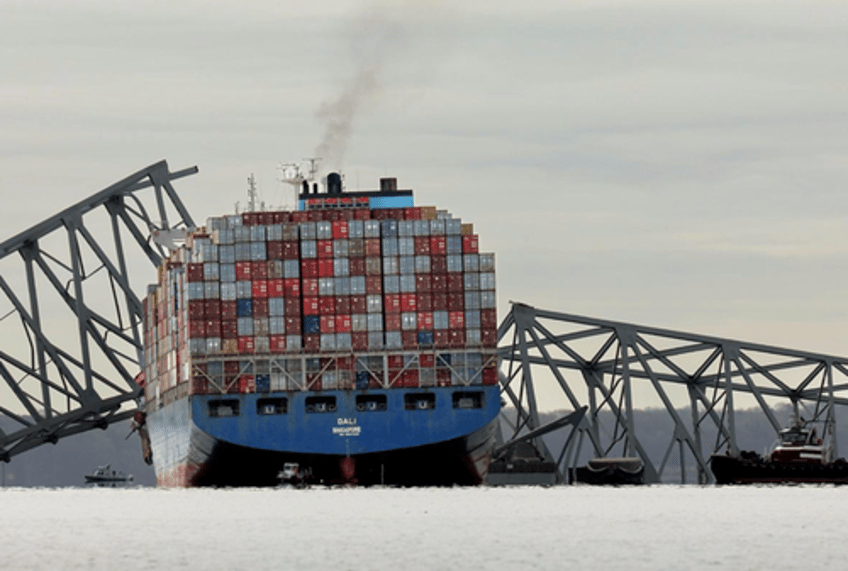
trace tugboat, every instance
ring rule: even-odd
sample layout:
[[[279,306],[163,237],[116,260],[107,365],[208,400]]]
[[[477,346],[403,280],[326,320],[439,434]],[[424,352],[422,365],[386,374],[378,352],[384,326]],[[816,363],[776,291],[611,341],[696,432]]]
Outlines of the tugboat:
[[[100,466],[91,474],[85,476],[86,483],[89,484],[113,486],[125,484],[133,481],[133,475],[128,475],[121,471],[112,470],[109,463],[104,466]]]
[[[768,454],[761,455],[751,451],[742,451],[738,457],[727,454],[716,454],[711,456],[710,465],[717,484],[782,483],[819,483],[842,484],[848,483],[848,462],[843,458],[833,459],[833,446],[831,441],[824,442],[811,423],[795,417],[789,427],[780,431],[778,439]]]
[[[595,458],[588,461],[587,465],[572,469],[572,483],[598,485],[644,485],[644,464],[639,457],[622,457],[620,458]]]

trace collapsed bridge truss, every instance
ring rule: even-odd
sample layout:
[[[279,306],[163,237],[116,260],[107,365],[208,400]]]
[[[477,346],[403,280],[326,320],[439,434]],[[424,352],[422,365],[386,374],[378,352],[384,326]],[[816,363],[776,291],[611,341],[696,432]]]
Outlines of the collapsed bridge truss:
[[[195,167],[171,173],[165,160],[141,170],[0,244],[0,391],[0,460],[9,461],[11,457],[44,443],[93,428],[103,428],[132,416],[140,390],[134,381],[143,358],[142,333],[142,303],[136,292],[143,291],[144,284],[131,283],[131,275],[143,269],[141,276],[151,276],[166,252],[151,236],[182,235],[195,224],[173,188],[172,181],[197,172]]]
[[[540,438],[534,443],[549,459],[557,462],[559,481],[567,481],[568,469],[580,456],[582,443],[588,442],[590,456],[638,456],[644,462],[646,483],[662,482],[672,456],[676,456],[681,482],[686,483],[686,461],[693,462],[698,483],[712,482],[708,461],[713,452],[738,453],[734,411],[742,404],[758,407],[776,433],[785,425],[774,414],[779,404],[790,404],[795,414],[823,423],[833,431],[836,406],[848,404],[848,358],[825,355],[553,312],[515,302],[499,329],[502,394],[510,407],[504,409],[515,436],[540,428],[539,401],[557,393],[566,408],[588,410],[574,430],[578,438],[569,438],[555,459]],[[666,433],[667,447],[656,455],[647,450],[634,419],[634,400],[654,402],[666,412],[672,428]]]

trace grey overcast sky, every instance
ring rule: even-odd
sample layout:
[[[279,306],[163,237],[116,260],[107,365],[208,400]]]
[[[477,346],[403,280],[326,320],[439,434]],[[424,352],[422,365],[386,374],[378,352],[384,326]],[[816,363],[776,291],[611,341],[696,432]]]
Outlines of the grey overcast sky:
[[[137,170],[165,158],[174,170],[197,164],[201,172],[176,184],[197,219],[231,212],[236,201],[245,202],[246,177],[255,172],[264,201],[274,206],[290,201],[289,192],[276,181],[278,163],[321,154],[327,170],[341,167],[349,187],[375,187],[380,176],[397,176],[401,187],[415,189],[418,204],[443,207],[475,224],[483,250],[497,252],[500,315],[512,299],[559,311],[843,355],[848,337],[848,196],[844,190],[848,161],[848,5],[844,1],[534,0],[518,3],[353,1],[90,0],[84,1],[0,0],[0,182],[5,201],[0,216],[6,238]]]

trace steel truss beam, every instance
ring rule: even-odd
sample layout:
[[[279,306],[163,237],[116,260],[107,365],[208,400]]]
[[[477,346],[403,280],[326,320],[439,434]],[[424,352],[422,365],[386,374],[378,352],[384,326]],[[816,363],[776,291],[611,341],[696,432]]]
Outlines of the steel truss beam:
[[[156,233],[194,228],[194,222],[172,186],[172,181],[196,173],[197,167],[171,172],[163,160],[137,172],[0,244],[0,376],[0,460],[8,461],[12,457],[46,442],[56,443],[60,438],[95,428],[102,428],[131,416],[136,408],[123,407],[138,398],[142,391],[134,381],[143,361],[142,302],[130,283],[133,274],[149,283],[155,280],[145,260],[156,268],[167,252],[149,238]],[[146,271],[138,274],[139,265]]]
[[[558,457],[561,475],[578,457],[582,443],[587,440],[595,456],[638,456],[644,461],[646,482],[660,482],[676,445],[679,457],[681,482],[686,483],[686,461],[692,461],[699,484],[713,481],[707,464],[711,453],[727,449],[738,454],[734,415],[735,398],[741,395],[758,406],[776,432],[783,427],[772,410],[776,404],[790,403],[795,413],[834,426],[836,405],[848,405],[848,358],[813,353],[542,310],[516,302],[498,330],[502,394],[512,407],[504,410],[516,418],[508,421],[517,432],[539,428],[539,378],[560,391],[575,412],[585,406],[589,409],[577,428],[579,434]],[[674,425],[663,458],[650,457],[642,443],[634,418],[634,393],[658,403]],[[536,444],[548,458],[551,454],[539,439]],[[716,439],[711,446],[704,440],[705,432]],[[688,408],[692,417],[685,421],[680,412]]]

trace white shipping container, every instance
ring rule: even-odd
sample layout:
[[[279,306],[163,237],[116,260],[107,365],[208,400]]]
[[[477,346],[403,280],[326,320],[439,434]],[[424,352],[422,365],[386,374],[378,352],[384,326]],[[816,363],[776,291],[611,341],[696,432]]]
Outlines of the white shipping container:
[[[410,220],[399,220],[398,223],[398,237],[409,237],[414,236],[414,221]]]
[[[270,344],[268,336],[258,336],[254,338],[254,348],[256,353],[266,354],[270,352]]]
[[[495,309],[497,306],[496,296],[494,291],[482,291],[481,294],[481,302],[480,307],[483,309]]]
[[[286,350],[292,352],[296,352],[302,349],[302,335],[286,335]]]
[[[206,338],[189,338],[188,342],[191,355],[196,356],[200,356],[205,355],[206,351]]]
[[[280,335],[285,334],[285,318],[278,316],[270,316],[268,319],[268,331],[269,335]]]
[[[334,275],[343,277],[345,276],[349,276],[349,258],[340,258],[338,257],[333,260],[334,270]]]
[[[317,242],[314,240],[304,240],[300,242],[301,258],[317,258]]]
[[[383,292],[387,294],[395,294],[400,293],[400,279],[398,275],[384,275],[383,278]]]
[[[368,332],[368,314],[351,314],[351,332]]]
[[[462,227],[461,219],[455,218],[445,219],[445,234],[451,236],[449,235],[457,236],[461,234],[461,225]]]
[[[431,270],[431,260],[430,256],[426,255],[415,256],[415,273],[420,274],[429,274]]]
[[[479,259],[479,254],[466,254],[463,256],[464,262],[464,272],[480,272]]]
[[[463,272],[463,257],[459,254],[454,255],[447,255],[446,259],[447,271],[450,272]]]
[[[300,264],[299,260],[293,259],[288,259],[283,261],[283,278],[300,278]]]
[[[351,295],[351,291],[350,280],[352,278],[346,277],[335,277],[335,295],[344,296]]]
[[[366,292],[366,283],[365,276],[351,276],[350,279],[350,295],[364,295]]]
[[[466,345],[481,345],[481,334],[480,329],[467,329],[465,334],[466,338]]]
[[[360,220],[349,220],[348,223],[348,238],[364,238],[364,221]]]
[[[402,346],[402,337],[401,332],[397,331],[391,331],[389,332],[385,332],[385,347],[390,349],[401,348]],[[370,333],[369,338],[370,340]]]
[[[449,329],[449,318],[448,311],[439,310],[433,312],[433,323],[434,329],[438,330],[442,330]]]
[[[446,236],[446,254],[450,255],[453,254],[462,254],[463,251],[462,236],[452,235]]]
[[[344,351],[348,351],[352,349],[352,338],[350,333],[336,333],[336,350]]]
[[[236,281],[236,295],[237,299],[252,299],[252,282],[247,280]]]
[[[318,283],[319,289],[318,294],[321,296],[330,296],[336,294],[335,289],[335,278],[330,277],[318,278]]]
[[[206,338],[206,354],[215,354],[221,352],[221,338],[217,337],[211,338]]]
[[[221,281],[234,282],[236,281],[235,263],[221,263],[219,269]]]
[[[399,255],[398,238],[394,237],[384,237],[381,244],[382,256],[395,256]]]
[[[480,272],[494,272],[496,268],[495,267],[495,255],[492,253],[480,253],[479,258]]]
[[[268,297],[268,303],[269,317],[281,317],[281,318],[285,316],[285,298],[279,297]],[[273,330],[271,334],[274,334]]]
[[[480,290],[495,290],[495,272],[482,272],[479,274],[480,278]]]
[[[469,291],[471,290],[476,291],[480,289],[480,274],[475,272],[467,272],[463,274],[463,286],[465,291]]]
[[[270,389],[272,392],[288,390],[288,379],[285,373],[279,372],[270,372]]]
[[[329,240],[333,238],[332,229],[332,222],[328,221],[318,221],[315,223],[316,229],[316,238],[320,240]]]
[[[479,291],[473,292],[465,292],[464,296],[465,300],[464,306],[466,311],[471,310],[477,310],[481,309],[481,295]]]
[[[220,283],[215,281],[216,282],[204,282],[204,297],[207,299],[220,299]]]
[[[401,275],[406,274],[415,274],[415,257],[408,255],[403,255],[398,258],[399,264],[399,272]]]
[[[390,255],[388,256],[383,256],[382,261],[383,275],[395,275],[399,273],[399,260],[397,256]]]
[[[320,334],[320,347],[322,351],[335,350],[336,348],[336,341],[335,334],[332,333],[328,334]]]
[[[400,275],[400,293],[414,293],[416,290],[416,277],[413,273],[408,275]]]
[[[254,335],[259,336],[267,336],[269,333],[269,318],[265,317],[253,317],[253,329]]]
[[[382,296],[377,294],[366,295],[366,299],[367,309],[368,313],[382,313]]]
[[[283,228],[281,224],[273,224],[266,227],[266,241],[279,241],[283,240]]]
[[[249,227],[250,242],[266,242],[266,227],[262,225],[254,225]]]
[[[250,261],[262,261],[267,259],[267,251],[265,242],[250,242]],[[261,227],[251,227],[254,228],[263,228]]]
[[[214,244],[208,239],[203,239],[203,242],[199,243],[195,249],[199,249],[199,254],[197,260],[199,262],[214,262],[218,261],[218,246]]]
[[[313,241],[317,239],[316,228],[316,222],[306,222],[304,223],[300,223],[299,230],[299,235],[301,240]]]
[[[445,220],[443,219],[430,220],[430,236],[440,236],[445,234]]]
[[[235,261],[250,261],[251,250],[250,249],[250,242],[238,242],[234,245],[235,251]]]
[[[345,239],[339,239],[333,241],[333,253],[335,257],[340,258],[345,258],[349,257],[349,240]]]
[[[368,313],[367,316],[367,329],[369,333],[382,332],[383,330],[383,317],[382,313]]]
[[[417,313],[413,312],[402,312],[401,315],[401,326],[402,330],[407,331],[413,331],[417,330]]]
[[[415,256],[415,245],[413,237],[403,237],[398,239],[398,252],[400,256]]]
[[[219,264],[216,262],[203,262],[203,276],[205,281],[217,281],[220,279]]]
[[[368,336],[368,347],[371,349],[378,349],[384,347],[384,339],[382,331],[369,331]]]
[[[236,244],[241,243],[250,243],[250,227],[246,226],[237,226],[233,228],[234,232],[234,241]]]
[[[413,223],[413,232],[414,236],[420,237],[429,236],[430,229],[429,220],[414,220]]]
[[[364,220],[363,223],[363,233],[365,238],[381,238],[381,226],[379,220]]]
[[[479,310],[466,310],[464,320],[466,328],[475,329],[479,329],[481,326],[481,315]]]
[[[253,336],[254,332],[254,327],[253,329],[254,322],[252,317],[237,317],[237,332],[240,337],[246,337]]]

